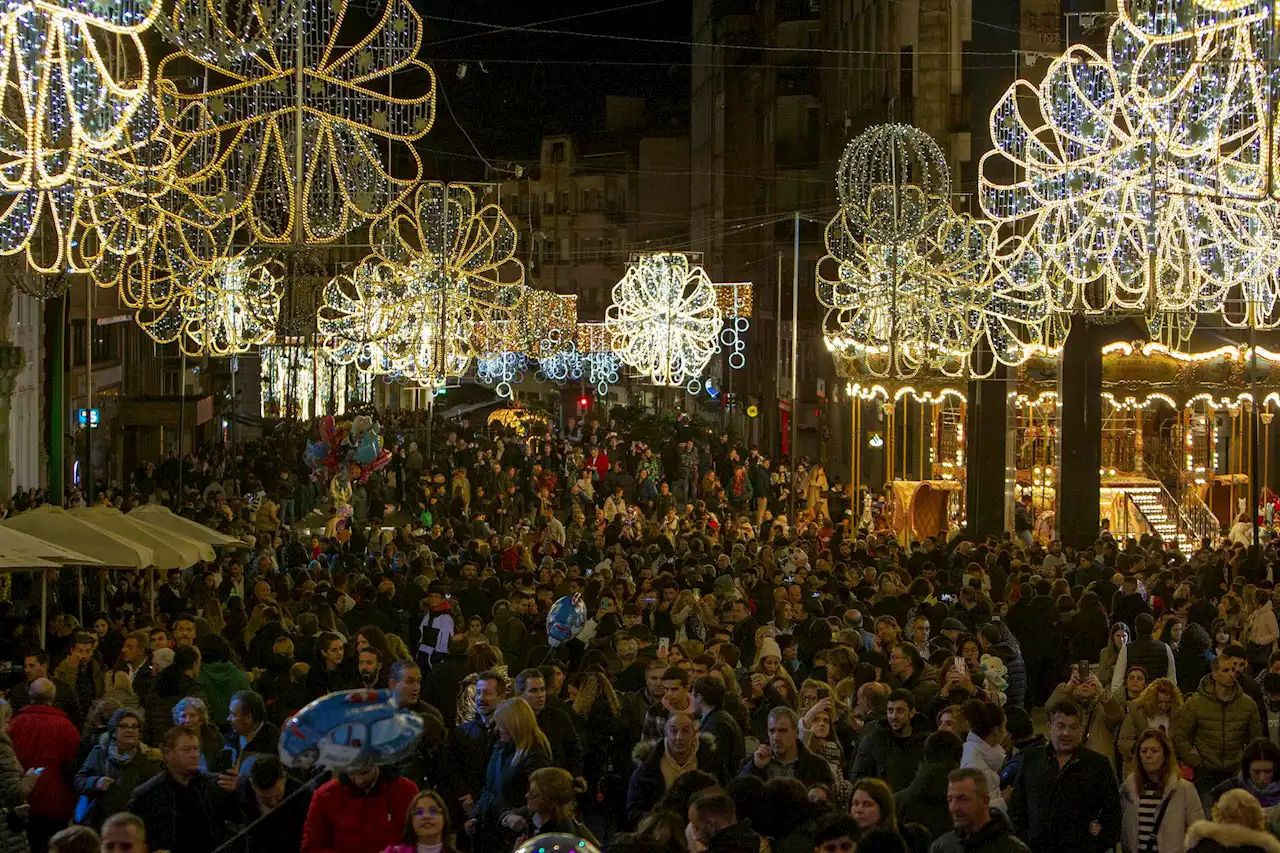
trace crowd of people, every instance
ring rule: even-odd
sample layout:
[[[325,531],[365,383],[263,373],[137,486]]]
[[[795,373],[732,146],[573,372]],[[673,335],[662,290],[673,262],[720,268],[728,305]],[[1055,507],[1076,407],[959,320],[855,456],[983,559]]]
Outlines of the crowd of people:
[[[40,646],[39,592],[14,585],[12,602],[0,603],[0,648],[23,667],[0,709],[0,853],[287,851],[310,853],[508,853],[533,835],[561,832],[618,853],[1056,853],[1280,852],[1280,657],[1270,550],[1205,540],[1191,555],[1155,538],[1099,541],[1081,550],[1016,534],[976,541],[962,534],[900,545],[871,500],[848,494],[816,464],[776,460],[715,433],[676,423],[669,441],[648,447],[594,421],[531,435],[403,413],[387,417],[383,433],[393,464],[352,488],[350,517],[333,506],[304,463],[305,429],[282,426],[265,439],[144,466],[126,487],[95,496],[122,505],[154,500],[246,542],[209,562],[158,577],[111,572],[102,611],[75,618],[79,589],[52,578],[46,642]],[[305,773],[281,764],[277,747],[292,715],[312,700],[341,689],[380,689],[424,724],[412,753],[396,762]],[[581,596],[588,618],[572,642],[549,643],[546,615],[563,596]]]

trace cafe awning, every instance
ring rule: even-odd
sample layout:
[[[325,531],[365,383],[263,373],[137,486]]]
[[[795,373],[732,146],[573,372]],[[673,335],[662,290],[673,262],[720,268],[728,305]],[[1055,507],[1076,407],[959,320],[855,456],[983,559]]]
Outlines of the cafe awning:
[[[43,505],[0,521],[0,525],[46,540],[55,541],[81,553],[95,557],[102,565],[121,568],[143,568],[155,565],[156,557],[151,547],[94,525],[54,505]]]

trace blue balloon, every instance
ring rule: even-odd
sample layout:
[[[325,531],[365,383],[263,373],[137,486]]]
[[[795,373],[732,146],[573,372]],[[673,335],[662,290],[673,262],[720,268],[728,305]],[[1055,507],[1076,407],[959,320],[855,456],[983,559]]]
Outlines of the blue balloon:
[[[385,690],[351,690],[331,693],[310,703],[284,724],[279,743],[279,758],[287,767],[308,768],[319,765],[336,772],[362,768],[370,764],[394,763],[411,752],[423,733],[423,720],[415,714],[397,707],[392,700],[392,692]]]
[[[377,458],[379,451],[377,434],[370,430],[362,436],[360,444],[354,452],[353,456],[356,462],[362,465],[368,464],[372,462]]]
[[[549,647],[554,648],[575,638],[581,631],[587,620],[586,608],[580,595],[564,596],[554,603],[547,615],[547,633]]]

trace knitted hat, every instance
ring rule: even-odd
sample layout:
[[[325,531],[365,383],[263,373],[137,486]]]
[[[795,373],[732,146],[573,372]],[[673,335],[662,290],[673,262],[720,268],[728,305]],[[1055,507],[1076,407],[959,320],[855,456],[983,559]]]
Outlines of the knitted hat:
[[[781,650],[776,640],[771,637],[765,637],[761,642],[758,649],[755,663],[757,666],[763,658],[772,656],[781,659],[782,655]]]

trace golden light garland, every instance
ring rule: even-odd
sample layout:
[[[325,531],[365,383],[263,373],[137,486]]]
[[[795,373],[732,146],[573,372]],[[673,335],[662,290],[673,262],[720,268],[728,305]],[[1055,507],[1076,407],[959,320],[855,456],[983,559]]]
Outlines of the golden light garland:
[[[150,26],[159,12],[159,0],[115,0],[111,2],[35,0],[7,6],[0,16],[0,94],[6,107],[0,114],[0,172],[0,255],[24,254],[31,268],[44,274],[65,271],[69,262],[68,249],[76,227],[80,197],[102,186],[88,164],[109,154],[124,136],[128,123],[147,95],[151,72],[140,34]],[[109,42],[113,55],[103,55]]]
[[[330,243],[356,226],[385,215],[408,194],[421,174],[421,160],[411,144],[428,132],[434,119],[435,76],[429,67],[417,58],[422,42],[421,18],[405,0],[388,0],[380,19],[352,48],[340,48],[340,36],[348,9],[348,0],[303,3],[299,24],[277,41],[252,54],[230,62],[180,55],[163,60],[158,71],[165,78],[175,62],[195,61],[211,80],[208,88],[181,88],[177,79],[161,79],[157,85],[168,126],[178,139],[215,135],[222,144],[220,165],[227,173],[224,213],[238,215],[256,243],[292,243]],[[392,174],[392,164],[409,164],[405,174]]]

